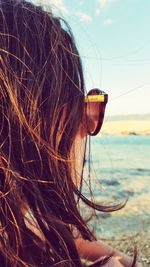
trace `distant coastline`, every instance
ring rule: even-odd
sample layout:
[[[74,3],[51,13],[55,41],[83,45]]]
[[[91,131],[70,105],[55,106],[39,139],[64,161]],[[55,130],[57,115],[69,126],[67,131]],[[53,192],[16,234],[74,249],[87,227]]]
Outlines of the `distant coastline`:
[[[101,134],[106,135],[142,135],[149,136],[150,134],[150,114],[144,114],[140,115],[117,115],[106,117],[101,130]]]
[[[137,120],[141,121],[142,119],[142,121],[149,120],[150,122],[150,113],[145,113],[147,114],[136,114],[120,115],[116,115],[106,116],[105,119],[106,121],[110,120],[108,121],[121,121],[126,120],[126,121],[130,120],[134,121]]]

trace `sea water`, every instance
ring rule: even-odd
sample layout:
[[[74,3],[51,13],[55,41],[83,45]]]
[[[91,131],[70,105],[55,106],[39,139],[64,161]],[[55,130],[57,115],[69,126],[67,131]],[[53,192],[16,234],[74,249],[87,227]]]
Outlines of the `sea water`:
[[[135,135],[123,136],[105,136],[91,137],[91,170],[92,188],[96,202],[106,204],[116,204],[128,198],[127,206],[119,211],[105,215],[105,221],[100,226],[98,223],[98,233],[102,232],[107,233],[110,237],[110,232],[113,234],[118,231],[118,227],[122,227],[120,230],[124,232],[129,230],[138,232],[143,227],[143,223],[148,219],[150,223],[150,136],[139,136]],[[85,188],[85,194],[88,198],[88,193]]]

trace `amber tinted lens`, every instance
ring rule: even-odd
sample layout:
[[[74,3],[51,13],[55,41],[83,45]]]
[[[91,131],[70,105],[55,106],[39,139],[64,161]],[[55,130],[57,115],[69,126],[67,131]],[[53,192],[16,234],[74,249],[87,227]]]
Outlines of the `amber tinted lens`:
[[[101,128],[103,122],[105,110],[106,105],[107,101],[107,94],[106,96],[106,101],[102,102],[87,102],[86,108],[87,122],[87,133],[92,136],[97,135],[99,132]],[[98,89],[93,89],[87,94],[90,95],[96,95],[103,94],[103,92]]]

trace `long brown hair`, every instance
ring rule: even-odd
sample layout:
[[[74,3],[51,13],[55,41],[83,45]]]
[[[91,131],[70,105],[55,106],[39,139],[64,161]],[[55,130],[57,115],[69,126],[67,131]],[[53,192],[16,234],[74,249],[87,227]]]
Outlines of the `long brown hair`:
[[[72,180],[71,169],[71,148],[83,117],[84,105],[84,84],[81,61],[70,29],[66,22],[53,16],[51,12],[44,11],[41,7],[22,0],[0,0],[0,266],[22,267],[29,266],[82,266],[81,262],[74,244],[71,226],[78,229],[83,238],[95,239],[82,218],[77,208],[77,200],[76,195],[89,205],[94,205],[84,198],[81,193],[75,186]],[[31,230],[33,226],[40,231],[42,238]],[[98,209],[108,210],[107,207],[93,206]],[[28,215],[24,216],[27,209]]]

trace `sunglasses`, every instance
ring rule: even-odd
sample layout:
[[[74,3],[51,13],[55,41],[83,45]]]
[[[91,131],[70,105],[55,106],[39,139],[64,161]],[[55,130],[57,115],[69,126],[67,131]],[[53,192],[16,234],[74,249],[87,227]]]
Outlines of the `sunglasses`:
[[[86,103],[86,122],[87,134],[91,135],[89,136],[94,136],[98,134],[102,126],[104,118],[105,110],[106,105],[108,101],[108,94],[96,88],[97,89],[94,89],[90,90],[85,98],[84,102]]]

